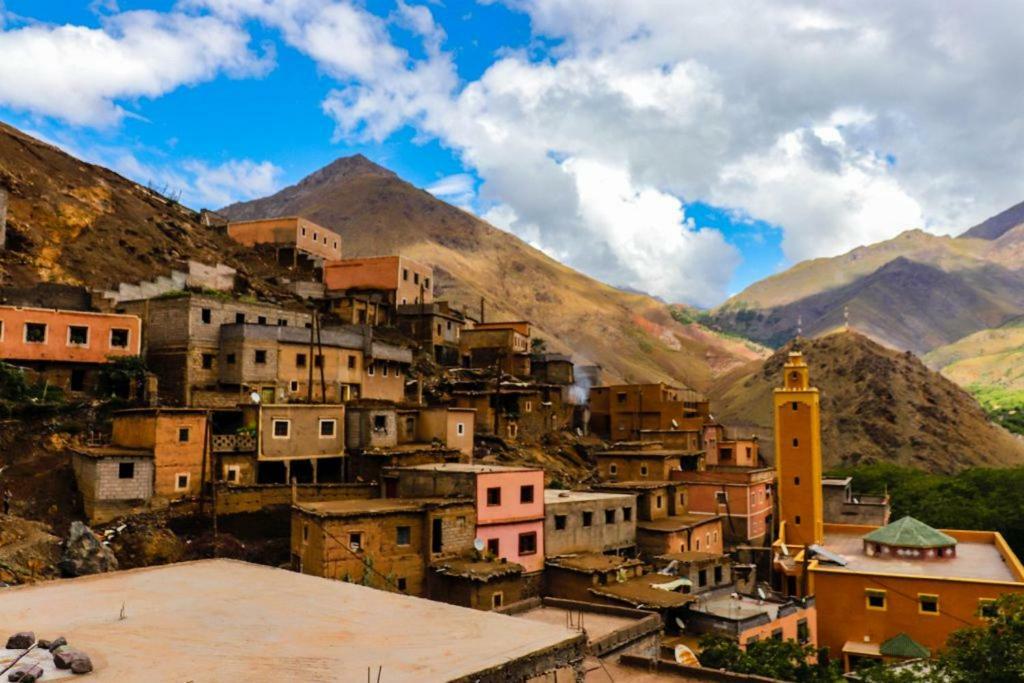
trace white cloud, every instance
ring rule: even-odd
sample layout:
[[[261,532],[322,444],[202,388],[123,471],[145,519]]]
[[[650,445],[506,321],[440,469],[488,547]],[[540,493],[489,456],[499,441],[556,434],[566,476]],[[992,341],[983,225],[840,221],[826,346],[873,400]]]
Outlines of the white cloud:
[[[193,160],[185,162],[183,168],[192,176],[189,193],[202,207],[221,207],[237,201],[249,200],[273,194],[280,187],[281,169],[268,161],[258,162],[244,159],[227,161],[219,165],[211,166],[205,162]]]
[[[103,18],[103,28],[33,24],[0,31],[0,105],[56,118],[78,125],[102,126],[118,122],[126,113],[119,101],[161,96],[179,87],[210,80],[223,73],[239,77],[261,74],[270,66],[266,58],[251,52],[249,35],[240,27],[212,17],[135,10]]]
[[[428,193],[464,208],[468,208],[475,198],[475,180],[470,174],[460,173],[447,176],[438,180],[425,188]]]

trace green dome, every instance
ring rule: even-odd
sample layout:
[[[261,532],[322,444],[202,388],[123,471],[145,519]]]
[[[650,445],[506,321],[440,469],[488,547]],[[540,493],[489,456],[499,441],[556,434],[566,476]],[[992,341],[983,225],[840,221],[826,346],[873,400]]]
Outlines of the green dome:
[[[882,643],[880,647],[880,653],[884,656],[900,658],[912,658],[917,659],[930,657],[930,651],[926,648],[915,641],[905,633],[901,632],[896,636]]]
[[[957,544],[956,539],[942,532],[937,530],[910,516],[905,516],[899,520],[869,533],[862,538],[866,541],[891,546],[913,548],[931,548],[953,546]]]

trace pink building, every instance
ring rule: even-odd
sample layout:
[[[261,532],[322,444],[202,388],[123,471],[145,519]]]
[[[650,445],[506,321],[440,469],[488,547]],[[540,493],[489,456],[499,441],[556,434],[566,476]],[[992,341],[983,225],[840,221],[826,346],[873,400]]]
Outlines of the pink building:
[[[472,497],[475,502],[477,519],[476,534],[490,554],[521,565],[529,573],[542,571],[544,567],[544,475],[542,469],[453,463],[442,463],[389,469],[384,474],[385,497],[417,498],[446,497]]]

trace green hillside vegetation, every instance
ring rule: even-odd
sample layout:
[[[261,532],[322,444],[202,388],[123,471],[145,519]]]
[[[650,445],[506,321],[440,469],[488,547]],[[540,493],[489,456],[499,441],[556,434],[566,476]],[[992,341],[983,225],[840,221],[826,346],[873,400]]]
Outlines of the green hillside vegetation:
[[[955,475],[936,474],[885,463],[832,469],[830,476],[852,476],[855,491],[866,494],[881,494],[887,490],[892,500],[892,520],[909,514],[935,528],[946,529],[994,530],[1000,532],[1018,555],[1024,555],[1024,507],[1019,500],[1020,491],[1024,489],[1024,466],[1005,469],[975,468],[965,470]]]

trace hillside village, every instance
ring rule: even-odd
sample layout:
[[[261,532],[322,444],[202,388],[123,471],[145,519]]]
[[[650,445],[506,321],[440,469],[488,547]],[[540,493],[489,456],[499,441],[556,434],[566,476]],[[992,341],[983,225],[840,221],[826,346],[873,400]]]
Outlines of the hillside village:
[[[989,624],[1003,594],[1024,593],[1024,567],[997,530],[937,530],[911,516],[892,519],[889,496],[862,494],[849,478],[827,477],[828,467],[869,456],[947,469],[1024,463],[1024,445],[986,420],[961,391],[922,366],[848,331],[790,344],[774,355],[695,325],[681,336],[645,317],[643,327],[670,346],[692,345],[705,356],[689,381],[666,349],[600,364],[613,348],[571,347],[551,302],[529,320],[509,315],[510,301],[468,296],[426,248],[411,253],[365,233],[355,254],[340,229],[320,216],[263,204],[190,215],[187,230],[166,222],[168,269],[148,268],[130,241],[88,262],[80,251],[56,259],[33,232],[27,187],[41,179],[0,174],[0,248],[5,250],[6,281],[0,284],[0,395],[2,399],[0,573],[5,650],[0,651],[0,671],[24,672],[18,680],[54,680],[68,671],[102,680],[258,679],[286,661],[292,676],[329,680],[602,681],[608,680],[767,681],[714,669],[701,654],[715,646],[753,652],[765,642],[795,642],[809,663],[837,674],[876,664],[923,668],[957,628]],[[852,410],[836,397],[843,372],[862,399]],[[120,259],[136,264],[89,279],[90,263],[113,269]],[[930,455],[954,444],[959,457],[938,465]],[[916,395],[915,401],[875,401],[886,392]],[[985,440],[977,452],[950,430]],[[163,202],[136,186],[134,202]]]

